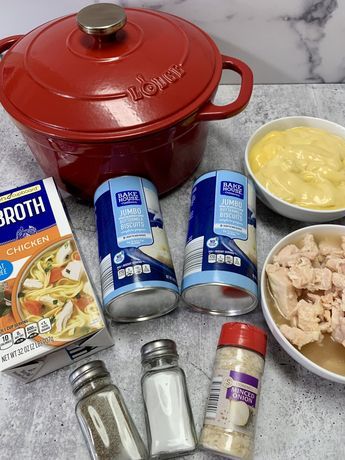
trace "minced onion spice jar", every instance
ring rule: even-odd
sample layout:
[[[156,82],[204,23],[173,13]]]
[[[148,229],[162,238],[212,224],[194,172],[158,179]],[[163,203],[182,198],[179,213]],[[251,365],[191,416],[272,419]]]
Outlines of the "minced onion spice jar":
[[[214,369],[204,423],[199,444],[201,448],[232,459],[248,460],[253,458],[255,421],[257,412],[261,379],[263,374],[267,340],[267,335],[263,330],[248,324],[236,322],[223,324],[218,344]]]

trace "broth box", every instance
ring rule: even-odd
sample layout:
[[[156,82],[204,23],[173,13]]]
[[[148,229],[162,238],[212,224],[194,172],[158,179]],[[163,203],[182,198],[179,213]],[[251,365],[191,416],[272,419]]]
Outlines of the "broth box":
[[[100,305],[79,251],[77,243],[73,235],[70,223],[53,179],[47,178],[0,194],[0,370],[22,379],[28,382],[112,345],[113,341],[107,329]]]

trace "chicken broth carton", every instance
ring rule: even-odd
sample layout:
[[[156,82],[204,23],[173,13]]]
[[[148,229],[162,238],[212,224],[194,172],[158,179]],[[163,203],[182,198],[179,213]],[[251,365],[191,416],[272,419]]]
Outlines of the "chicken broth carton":
[[[18,377],[28,382],[114,344],[107,329],[98,300],[83,262],[67,216],[53,179],[48,178],[0,194],[0,370]]]

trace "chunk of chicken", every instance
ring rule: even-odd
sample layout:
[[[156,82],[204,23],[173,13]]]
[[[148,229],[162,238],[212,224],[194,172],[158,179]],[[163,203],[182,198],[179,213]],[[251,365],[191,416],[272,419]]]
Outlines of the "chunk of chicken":
[[[323,315],[323,308],[321,304],[317,302],[318,303],[311,303],[304,300],[300,300],[297,304],[297,323],[298,327],[304,331],[312,331],[319,330],[319,324]]]
[[[81,262],[81,261],[76,260],[68,263],[66,267],[62,270],[62,276],[73,281],[80,281],[81,277],[83,273],[83,266]]]
[[[328,257],[326,261],[325,266],[331,270],[331,271],[336,272],[343,274],[345,274],[345,259],[337,257],[331,256],[329,257]]]
[[[69,256],[70,255],[71,255],[73,251],[70,241],[66,241],[58,250],[56,254],[56,263],[60,266],[65,263],[65,262]]]
[[[298,247],[295,245],[291,244],[286,246],[282,249],[279,252],[276,256],[274,256],[273,262],[278,264],[284,267],[289,267],[297,263],[297,262],[300,257],[300,251]]]
[[[28,278],[24,281],[23,286],[26,289],[41,289],[43,288],[43,284],[40,280]]]
[[[288,269],[285,267],[280,267],[278,263],[273,264],[268,264],[266,270],[272,295],[275,301],[278,308],[283,316],[289,319],[293,315],[296,310],[297,302],[297,294],[288,276]]]
[[[325,239],[320,241],[319,246],[319,251],[322,256],[328,256],[330,255],[334,257],[341,257],[343,251],[342,250],[339,246],[334,240]]]
[[[314,278],[312,284],[307,286],[307,290],[308,289],[312,291],[324,290],[325,291],[331,289],[332,285],[332,271],[327,268],[314,268],[313,270],[314,276]]]
[[[332,337],[336,342],[341,343],[344,347],[345,345],[345,321],[344,312],[340,309],[336,308],[332,308],[332,321],[331,319],[332,326]]]
[[[342,290],[345,289],[345,275],[338,273],[332,273],[332,282],[335,287]]]
[[[315,331],[303,331],[295,327],[291,327],[284,324],[279,327],[282,333],[291,343],[295,345],[300,349],[307,344],[313,342],[320,341],[323,336],[319,330]]]
[[[62,309],[56,316],[56,326],[57,332],[61,332],[66,326],[68,321],[71,317],[73,312],[73,302],[69,300],[65,304]]]
[[[320,300],[324,308],[328,310],[331,310],[334,305],[334,300],[335,300],[334,296],[334,292],[324,292],[326,293],[322,296],[321,296]]]
[[[331,333],[332,331],[331,315],[331,311],[329,310],[324,310],[323,315],[323,319],[325,320],[319,324],[321,332]]]
[[[314,275],[313,272],[313,268],[310,259],[304,257],[300,257],[296,264],[293,264],[288,271],[288,276],[291,281],[293,286],[298,289],[303,289],[313,282]]]
[[[39,300],[44,305],[50,308],[53,308],[58,306],[59,302],[57,299],[48,294],[40,297]]]
[[[300,255],[301,255],[308,258],[312,261],[317,258],[319,254],[319,250],[314,238],[315,237],[311,234],[306,234],[303,239],[302,247],[300,250]]]
[[[324,258],[320,255],[312,261],[312,266],[315,268],[324,268],[325,266],[324,262]]]
[[[295,265],[290,268],[288,272],[288,276],[292,283],[295,288],[302,289],[307,289],[310,291],[329,290],[332,286],[332,272],[327,268],[314,268],[306,263],[303,265]],[[309,259],[303,258],[305,260]]]

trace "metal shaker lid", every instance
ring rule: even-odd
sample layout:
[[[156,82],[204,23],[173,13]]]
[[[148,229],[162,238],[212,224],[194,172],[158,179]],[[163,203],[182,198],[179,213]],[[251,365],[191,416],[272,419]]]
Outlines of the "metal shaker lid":
[[[104,362],[100,360],[94,360],[83,365],[79,367],[70,374],[69,379],[71,386],[72,384],[72,389],[74,393],[82,386],[87,382],[92,380],[95,378],[108,376],[109,374]]]
[[[160,339],[149,342],[142,346],[141,351],[142,363],[147,362],[152,359],[167,355],[179,357],[178,356],[176,344],[173,340],[167,339]]]

